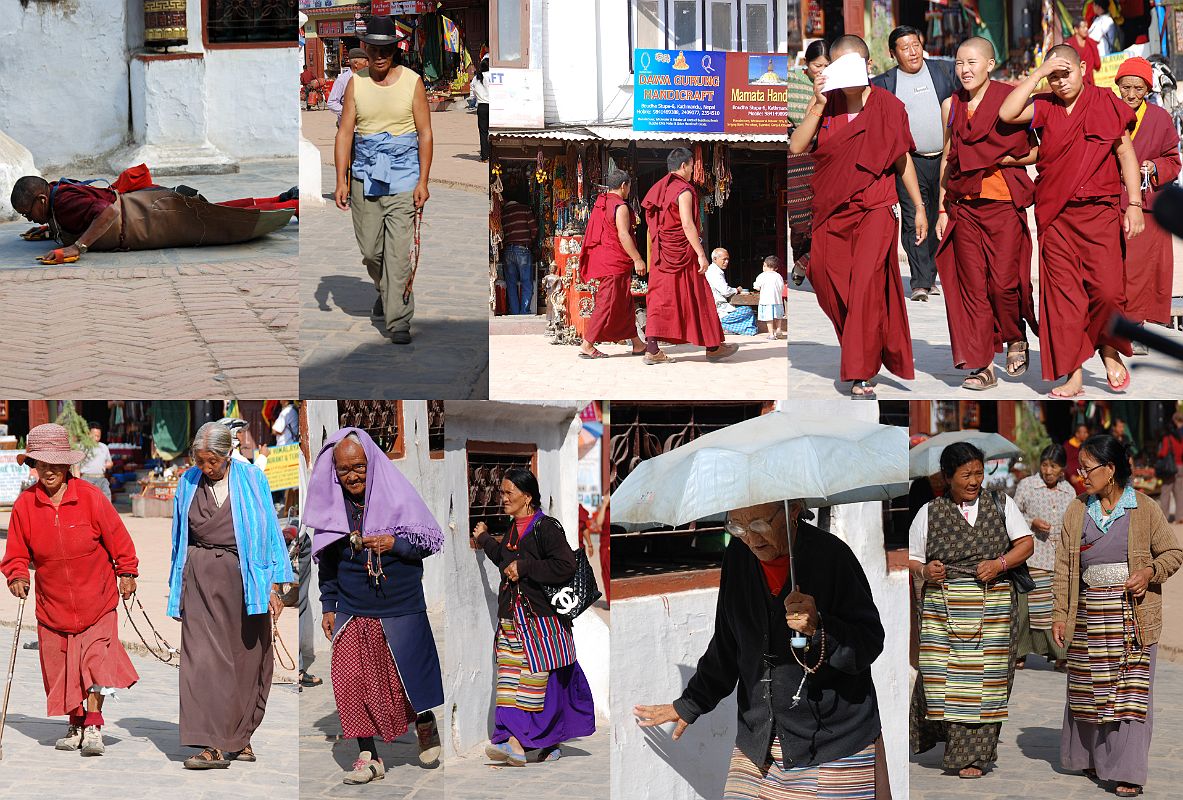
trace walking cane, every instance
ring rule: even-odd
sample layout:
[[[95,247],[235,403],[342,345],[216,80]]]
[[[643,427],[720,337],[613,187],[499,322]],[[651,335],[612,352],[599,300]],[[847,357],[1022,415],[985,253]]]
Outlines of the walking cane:
[[[7,711],[14,672],[15,662],[21,631],[26,598],[20,598],[17,621],[9,663],[7,679],[2,708],[0,712],[0,760],[3,760],[3,750],[2,739],[5,728]]]

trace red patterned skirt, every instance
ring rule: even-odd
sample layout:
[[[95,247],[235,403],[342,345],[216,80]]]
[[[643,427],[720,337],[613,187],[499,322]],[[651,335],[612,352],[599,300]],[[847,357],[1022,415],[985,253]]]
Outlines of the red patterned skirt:
[[[378,736],[389,743],[405,734],[416,715],[404,689],[402,681],[379,619],[353,616],[333,639],[331,662],[331,679],[344,738],[360,738]]]

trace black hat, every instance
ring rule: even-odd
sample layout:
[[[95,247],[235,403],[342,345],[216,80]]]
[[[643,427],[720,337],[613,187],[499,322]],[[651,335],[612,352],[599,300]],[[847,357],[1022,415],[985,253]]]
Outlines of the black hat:
[[[388,16],[376,16],[370,18],[367,22],[365,35],[361,37],[361,41],[368,44],[379,46],[388,46],[396,44],[396,27],[393,18]]]

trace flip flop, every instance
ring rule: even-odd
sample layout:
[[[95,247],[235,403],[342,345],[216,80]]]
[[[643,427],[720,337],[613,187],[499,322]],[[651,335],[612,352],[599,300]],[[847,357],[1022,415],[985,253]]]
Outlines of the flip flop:
[[[73,263],[79,261],[79,256],[75,256],[65,257],[62,247],[53,251],[49,256],[37,257],[37,261],[44,265],[57,265]]]
[[[47,225],[43,225],[32,228],[19,235],[21,239],[28,241],[42,241],[50,239],[49,229]]]
[[[856,382],[852,385],[850,397],[855,400],[876,400],[876,395],[874,385],[865,380]],[[857,393],[853,390],[857,388],[863,390]]]
[[[581,351],[578,356],[580,359],[595,359],[608,358],[609,356],[605,353],[597,349],[593,349],[592,353],[585,353]]]
[[[1051,399],[1063,400],[1080,398],[1084,396],[1085,392],[1083,388],[1071,395],[1063,394],[1057,394],[1050,390],[1046,395]]]
[[[1119,384],[1114,384],[1111,378],[1110,372],[1106,368],[1106,380],[1111,390],[1117,393],[1124,393],[1130,386],[1132,379],[1128,366],[1123,366],[1123,370],[1125,374],[1124,380]]]

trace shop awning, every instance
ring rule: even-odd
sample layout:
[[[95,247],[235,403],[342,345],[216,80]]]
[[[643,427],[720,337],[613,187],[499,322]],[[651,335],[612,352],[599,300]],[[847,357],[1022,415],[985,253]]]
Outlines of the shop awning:
[[[489,131],[491,138],[507,141],[515,140],[526,141],[644,141],[667,142],[675,141],[741,143],[755,143],[777,145],[786,145],[788,140],[787,134],[751,134],[635,131],[629,125],[587,125],[539,130],[535,129],[514,130],[508,129],[497,129]]]

